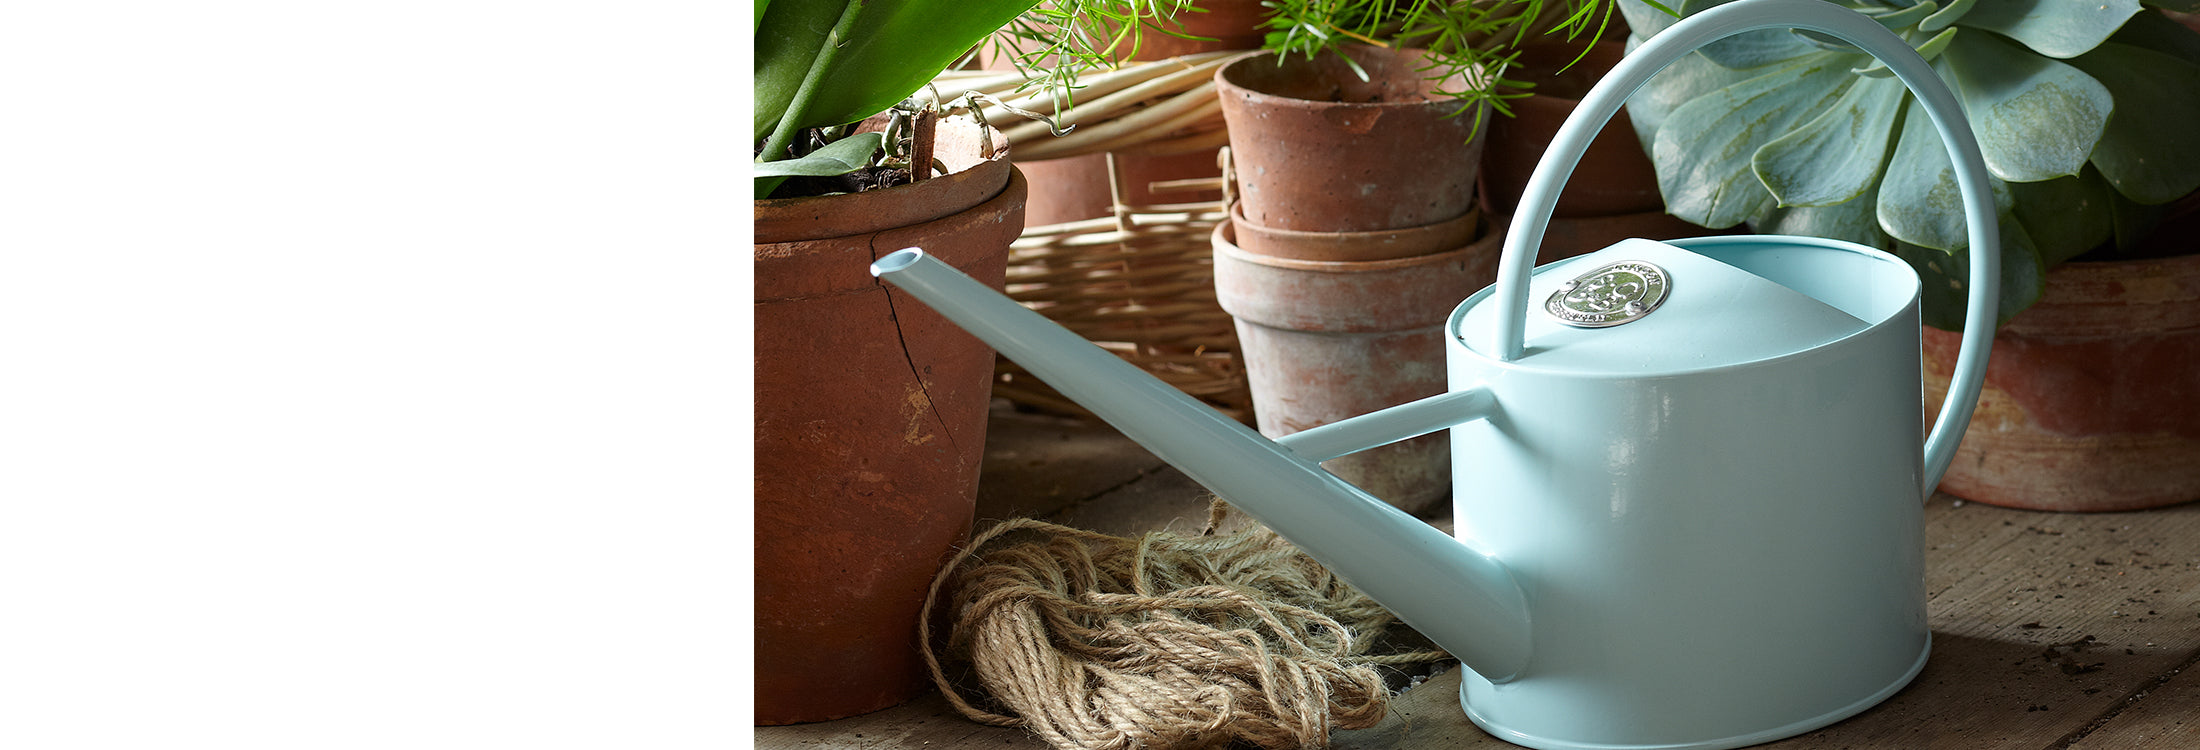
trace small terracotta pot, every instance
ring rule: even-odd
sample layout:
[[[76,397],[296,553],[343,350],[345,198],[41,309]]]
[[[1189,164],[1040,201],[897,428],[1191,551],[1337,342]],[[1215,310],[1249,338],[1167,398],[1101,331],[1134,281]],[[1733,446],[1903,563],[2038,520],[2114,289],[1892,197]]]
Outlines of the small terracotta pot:
[[[1484,143],[1475,128],[1481,118],[1436,91],[1466,87],[1467,81],[1428,79],[1426,52],[1357,46],[1344,49],[1369,75],[1365,82],[1337,55],[1323,55],[1313,60],[1264,52],[1241,58],[1217,70],[1218,93],[1229,133],[1240,202],[1245,217],[1267,228],[1315,232],[1363,232],[1423,226],[1459,217],[1474,206],[1474,184]]]
[[[2152,260],[2066,263],[2048,272],[2042,298],[1997,332],[1978,408],[1940,489],[1967,499],[2016,508],[2063,511],[2111,511],[2150,508],[2200,499],[2200,376],[2200,254]],[[1960,335],[1926,327],[1923,339],[1929,404],[1942,400],[1960,341]]]
[[[1487,136],[1492,145],[1482,161],[1481,185],[1485,204],[1493,213],[1514,213],[1528,180],[1556,134],[1587,92],[1625,56],[1622,42],[1605,42],[1592,46],[1547,39],[1524,47],[1506,74],[1510,78],[1536,84],[1532,95],[1508,102],[1513,117],[1493,119]],[[1630,214],[1664,209],[1654,166],[1644,151],[1625,111],[1616,114],[1590,143],[1561,194],[1553,215],[1562,218]]]
[[[1277,437],[1444,392],[1447,388],[1442,326],[1449,313],[1469,295],[1493,282],[1503,234],[1494,230],[1469,245],[1446,252],[1399,259],[1362,262],[1324,262],[1260,256],[1237,247],[1231,222],[1224,222],[1214,234],[1216,291],[1222,307],[1234,316],[1261,433]],[[1423,513],[1450,495],[1451,463],[1447,436],[1441,432],[1324,462],[1324,468],[1408,513]]]
[[[755,289],[756,721],[765,725],[838,719],[896,705],[929,687],[915,635],[927,588],[938,567],[969,532],[983,447],[994,355],[990,349],[937,314],[877,282],[866,270],[876,256],[917,245],[997,288],[1003,284],[1008,247],[1020,231],[1025,184],[1002,152],[983,159],[975,144],[997,134],[951,118],[942,122],[936,148],[955,174],[888,190],[819,198],[756,201]]]
[[[1128,59],[1139,61],[1149,61],[1202,52],[1228,50],[1253,50],[1262,47],[1266,32],[1263,24],[1270,11],[1262,5],[1262,0],[1193,0],[1171,18],[1146,29],[1137,53]]]
[[[1426,226],[1365,232],[1307,232],[1263,227],[1245,218],[1240,206],[1233,205],[1231,223],[1238,248],[1249,253],[1273,257],[1315,261],[1376,261],[1410,257],[1457,249],[1471,243],[1482,229],[1481,213],[1473,210],[1456,218]]]

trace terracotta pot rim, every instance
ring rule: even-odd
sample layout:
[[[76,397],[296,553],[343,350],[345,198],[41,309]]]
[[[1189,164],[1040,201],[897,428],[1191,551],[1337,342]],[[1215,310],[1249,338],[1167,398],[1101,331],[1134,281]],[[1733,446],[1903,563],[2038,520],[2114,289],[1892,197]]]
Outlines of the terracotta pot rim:
[[[755,244],[764,244],[861,235],[924,222],[959,213],[989,201],[1008,185],[1011,160],[1006,140],[997,129],[985,126],[981,132],[976,121],[964,116],[942,118],[935,133],[935,143],[943,145],[963,140],[968,150],[943,149],[936,155],[954,171],[914,183],[859,193],[787,198],[753,199]],[[979,148],[985,141],[995,144],[993,157],[984,157]],[[827,211],[839,214],[830,221],[820,221]],[[830,226],[831,233],[819,232],[821,226]]]
[[[1231,259],[1251,264],[1291,270],[1339,274],[1380,273],[1426,266],[1442,265],[1459,259],[1477,250],[1480,243],[1490,235],[1490,224],[1480,223],[1473,239],[1463,246],[1445,251],[1402,258],[1362,261],[1319,261],[1263,255],[1244,250],[1235,243],[1234,227],[1230,219],[1217,223],[1211,237],[1216,252]]]
[[[1308,99],[1270,92],[1236,80],[1255,62],[1275,65],[1279,54],[1271,50],[1261,50],[1234,57],[1216,70],[1214,80],[1219,91],[1239,96],[1263,107],[1299,110],[1391,110],[1421,108],[1433,106],[1457,107],[1458,99],[1429,95],[1417,100],[1366,102],[1338,101]],[[1358,62],[1362,54],[1395,58],[1412,58],[1426,56],[1426,50],[1415,48],[1386,48],[1367,45],[1348,45],[1342,48]],[[1445,82],[1462,82],[1460,75],[1444,78]],[[1427,76],[1417,75],[1411,79],[1398,80],[1427,81]]]
[[[1266,235],[1257,242],[1264,247],[1256,251],[1253,240],[1240,245],[1239,249],[1261,256],[1321,262],[1366,262],[1415,257],[1453,249],[1458,246],[1431,246],[1447,237],[1465,235],[1469,244],[1482,234],[1482,213],[1478,205],[1470,205],[1467,211],[1457,217],[1419,226],[1368,231],[1328,232],[1286,229],[1263,226],[1247,218],[1240,204],[1232,204],[1228,221],[1233,225],[1233,241],[1238,228],[1250,236]],[[1345,247],[1355,248],[1351,250],[1337,250]]]

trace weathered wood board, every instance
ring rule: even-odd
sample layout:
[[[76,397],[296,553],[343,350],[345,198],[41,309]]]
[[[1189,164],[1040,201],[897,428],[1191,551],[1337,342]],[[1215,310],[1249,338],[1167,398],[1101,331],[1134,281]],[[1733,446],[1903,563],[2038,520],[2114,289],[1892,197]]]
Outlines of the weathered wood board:
[[[2023,512],[1963,502],[1939,494],[1927,507],[1927,588],[1935,651],[1918,680],[1884,704],[1832,727],[1763,747],[1785,750],[1892,748],[2031,749],[2200,748],[2200,601],[2200,504],[2140,513],[2077,515]],[[1015,415],[996,415],[980,516],[1033,515],[1120,535],[1164,527],[1189,532],[1205,521],[1205,491],[1105,428]],[[982,726],[959,716],[934,693],[894,709],[838,722],[756,729],[756,746],[769,749],[985,748],[1038,750],[1048,745],[1019,729]],[[1452,669],[1399,696],[1389,717],[1373,728],[1336,733],[1335,746],[1348,750],[1513,748],[1469,724],[1458,706],[1458,673]]]

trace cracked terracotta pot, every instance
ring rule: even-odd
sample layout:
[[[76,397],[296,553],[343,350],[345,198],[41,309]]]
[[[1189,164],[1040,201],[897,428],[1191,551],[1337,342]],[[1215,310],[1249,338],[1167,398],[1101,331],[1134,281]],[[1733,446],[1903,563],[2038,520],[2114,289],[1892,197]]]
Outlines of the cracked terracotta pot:
[[[1278,437],[1448,391],[1442,327],[1448,315],[1466,297],[1494,282],[1504,232],[1488,228],[1477,241],[1444,251],[1376,261],[1319,261],[1254,254],[1237,247],[1233,223],[1223,222],[1214,233],[1215,281],[1219,302],[1234,318],[1261,434]],[[1450,496],[1452,463],[1446,432],[1439,432],[1323,462],[1329,471],[1408,513],[1424,513]]]
[[[1242,57],[1216,71],[1218,93],[1227,125],[1239,201],[1244,217],[1264,227],[1306,232],[1365,232],[1424,226],[1459,217],[1473,208],[1483,142],[1475,128],[1482,121],[1452,98],[1436,93],[1469,85],[1460,79],[1428,80],[1425,52],[1353,46],[1344,51],[1369,74],[1364,82],[1342,58],[1326,54],[1311,60],[1265,52]]]
[[[876,256],[917,245],[998,289],[1003,283],[1009,243],[1020,233],[1025,187],[996,133],[951,118],[941,123],[937,149],[954,174],[907,186],[852,195],[756,201],[755,313],[756,720],[761,725],[838,719],[902,703],[929,686],[918,650],[917,628],[927,587],[953,547],[968,538],[984,441],[994,352],[926,307],[880,284],[867,271]],[[978,151],[981,138],[995,138],[1002,148],[988,159]]]

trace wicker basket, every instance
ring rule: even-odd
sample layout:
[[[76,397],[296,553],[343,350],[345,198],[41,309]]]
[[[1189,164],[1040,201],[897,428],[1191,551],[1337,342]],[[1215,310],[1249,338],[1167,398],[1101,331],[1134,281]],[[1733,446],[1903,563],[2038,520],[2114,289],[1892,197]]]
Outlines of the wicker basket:
[[[1231,317],[1218,306],[1213,285],[1211,231],[1226,215],[1220,202],[1137,207],[1119,206],[1116,217],[1030,228],[1012,245],[1007,282],[1009,296],[1187,393],[1243,421],[1251,420],[1251,399]],[[1090,415],[1004,358],[998,362],[995,395],[1017,403],[1059,413]]]
[[[1210,72],[1237,53],[1209,53],[1133,66],[1124,70],[1122,89],[1077,105],[1086,116],[1074,138],[1053,138],[1039,122],[1007,128],[1019,158],[1059,158],[1087,153],[1107,153],[1114,195],[1114,216],[1027,228],[1012,246],[1006,283],[1009,296],[1188,394],[1244,422],[1252,423],[1251,393],[1238,351],[1233,319],[1219,307],[1213,286],[1211,232],[1227,216],[1226,201],[1127,206],[1115,168],[1115,153],[1172,153],[1226,144]],[[994,395],[1042,411],[1088,417],[1089,413],[1004,357],[997,363]],[[942,89],[953,92],[986,88],[1006,94],[998,74],[948,73],[941,78]],[[1173,186],[1154,185],[1155,191],[1230,188],[1228,175],[1218,180],[1196,180]],[[998,119],[1008,113],[997,109],[989,115]]]

